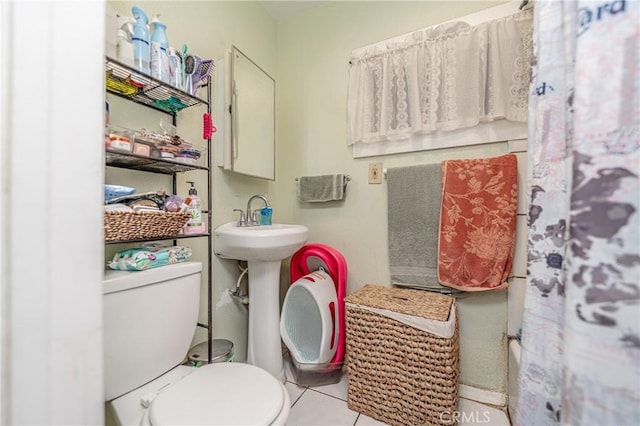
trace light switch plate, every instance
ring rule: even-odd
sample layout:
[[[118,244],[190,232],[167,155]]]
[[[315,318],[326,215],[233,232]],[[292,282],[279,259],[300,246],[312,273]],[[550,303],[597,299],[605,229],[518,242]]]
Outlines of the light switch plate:
[[[383,175],[382,163],[371,163],[369,164],[369,168],[368,183],[371,184],[381,184]]]

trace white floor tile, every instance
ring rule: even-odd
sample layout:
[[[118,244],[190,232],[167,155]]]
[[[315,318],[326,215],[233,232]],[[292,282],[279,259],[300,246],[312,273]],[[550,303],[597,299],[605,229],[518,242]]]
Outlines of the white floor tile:
[[[344,401],[348,400],[347,399],[348,386],[348,379],[347,375],[343,373],[340,382],[333,384],[326,385],[320,386],[311,386],[308,388],[340,399]]]
[[[329,385],[308,387],[296,385],[287,353],[284,358],[287,381],[285,385],[291,397],[292,408],[286,424],[290,426],[305,426],[309,425],[334,426],[381,426],[385,423],[351,410],[347,407],[348,377],[344,373],[339,383]],[[509,426],[510,422],[506,413],[499,409],[460,397],[457,421],[460,426]]]
[[[358,413],[348,409],[345,402],[330,396],[308,389],[303,394],[292,408],[286,424],[290,426],[298,425],[303,426],[311,425],[352,426],[358,417]]]
[[[356,426],[380,426],[387,425],[387,423],[381,422],[377,420],[363,414],[360,414],[356,422]]]
[[[471,425],[509,426],[510,422],[505,412],[494,407],[484,405],[475,401],[460,398],[458,410],[459,414],[458,423],[460,426],[465,425],[473,426]]]
[[[510,426],[510,422],[506,413],[502,410],[473,401],[461,398],[456,416],[459,426]],[[385,423],[360,413],[356,421],[355,426],[382,426],[387,424]],[[335,425],[346,425],[350,423],[336,422],[332,419],[326,418],[324,413],[317,413],[312,415],[321,417],[315,417],[312,424]],[[299,421],[297,420],[293,423],[288,422],[287,424],[305,424],[303,422],[312,417],[308,414],[309,417],[301,417],[305,420]],[[308,405],[306,404],[297,409],[302,410]],[[299,419],[300,413],[296,413],[296,419]],[[351,417],[347,417],[348,422]]]
[[[305,387],[301,387],[294,383],[286,381],[288,382],[285,383],[285,387],[289,393],[292,407],[295,403],[296,403],[299,397],[304,393],[306,389]]]

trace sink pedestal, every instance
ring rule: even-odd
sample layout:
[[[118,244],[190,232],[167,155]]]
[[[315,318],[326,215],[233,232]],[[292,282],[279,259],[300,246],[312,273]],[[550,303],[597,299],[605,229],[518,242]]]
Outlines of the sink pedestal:
[[[247,362],[263,369],[284,382],[285,377],[284,373],[280,332],[280,275],[281,261],[295,253],[307,240],[308,228],[302,225],[282,224],[275,223],[271,225],[253,226],[238,226],[238,222],[228,222],[216,228],[214,232],[214,253],[221,258],[244,260],[248,261],[249,297],[249,322],[247,356]]]
[[[265,369],[275,377],[284,383],[285,377],[282,356],[282,350],[280,332],[279,296],[280,292],[280,273],[281,261],[261,262],[248,261],[249,311],[249,321],[247,359],[248,363]]]

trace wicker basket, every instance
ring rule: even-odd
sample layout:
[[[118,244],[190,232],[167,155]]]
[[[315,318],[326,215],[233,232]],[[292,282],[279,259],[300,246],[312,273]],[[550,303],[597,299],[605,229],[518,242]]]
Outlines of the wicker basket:
[[[104,212],[104,225],[105,241],[124,241],[177,236],[190,217],[190,213],[148,212]]]
[[[369,307],[440,321],[447,321],[456,302],[452,297],[420,290],[390,288],[374,285],[367,285],[346,298],[346,359],[348,371],[348,405],[351,409],[392,425],[425,425],[442,424],[451,425],[456,423],[454,416],[458,405],[459,352],[458,321],[455,320],[453,337],[443,338],[364,308]]]

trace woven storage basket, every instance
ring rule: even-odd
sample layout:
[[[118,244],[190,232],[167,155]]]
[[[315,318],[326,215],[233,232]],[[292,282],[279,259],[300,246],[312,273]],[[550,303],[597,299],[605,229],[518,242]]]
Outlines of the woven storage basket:
[[[387,310],[412,316],[446,322],[456,302],[452,297],[420,290],[390,288],[374,285],[367,285],[355,293],[345,298],[346,306],[346,358],[348,369],[348,408],[393,425],[412,425],[455,424],[453,416],[458,404],[459,350],[458,323],[455,319],[453,337],[443,338],[366,309],[361,306]]]
[[[104,225],[105,241],[120,241],[137,240],[164,237],[172,237],[177,236],[190,217],[190,213],[150,212],[104,212]]]

